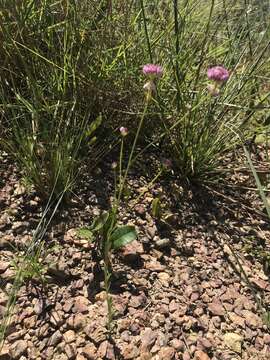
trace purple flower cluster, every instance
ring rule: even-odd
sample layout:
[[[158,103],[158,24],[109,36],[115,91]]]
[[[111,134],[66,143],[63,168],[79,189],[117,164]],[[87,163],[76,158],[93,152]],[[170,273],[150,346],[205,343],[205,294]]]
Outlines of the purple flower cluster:
[[[143,88],[146,94],[146,101],[149,102],[152,98],[153,96],[156,92],[156,80],[157,80],[162,77],[163,73],[163,69],[160,65],[152,64],[148,64],[144,65],[142,70],[144,75],[148,76],[149,81],[148,81],[144,84]]]
[[[127,128],[122,126],[121,128],[120,126],[119,132],[120,130],[120,134],[124,137],[128,135],[128,129]]]
[[[161,66],[159,65],[151,64],[147,64],[143,66],[143,71],[144,75],[148,76],[153,79],[158,78],[160,78],[163,74],[163,70]]]
[[[228,70],[226,69],[222,66],[215,66],[210,68],[209,68],[207,72],[207,75],[209,79],[219,83],[223,83],[227,81],[228,80],[230,75]]]
[[[162,161],[162,165],[167,169],[173,168],[172,167],[172,161],[169,159],[163,159]]]
[[[228,80],[230,75],[228,70],[222,66],[215,66],[210,68],[209,68],[207,72],[208,79],[213,81],[213,83],[209,84],[207,87],[208,90],[210,95],[215,97],[219,95],[222,85]]]

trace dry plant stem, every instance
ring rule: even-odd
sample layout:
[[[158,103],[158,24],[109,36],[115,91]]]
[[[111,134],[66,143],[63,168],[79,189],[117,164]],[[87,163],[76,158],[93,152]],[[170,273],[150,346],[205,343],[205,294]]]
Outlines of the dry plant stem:
[[[234,204],[238,204],[240,203],[236,200],[215,190],[204,184],[203,183],[203,187],[204,187],[211,192],[212,192],[225,199],[229,201]],[[268,216],[261,211],[259,210],[257,210],[249,206],[242,203],[240,205],[244,208],[251,212],[251,213],[255,213],[254,212],[261,216],[265,218],[268,218]]]

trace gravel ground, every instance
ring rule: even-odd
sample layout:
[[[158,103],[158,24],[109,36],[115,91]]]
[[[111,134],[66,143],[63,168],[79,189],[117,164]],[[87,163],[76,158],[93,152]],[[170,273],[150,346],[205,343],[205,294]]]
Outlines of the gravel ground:
[[[112,188],[112,175],[109,165],[97,170],[96,181],[86,178],[67,209],[57,213],[44,238],[46,250],[41,269],[43,282],[38,278],[31,279],[20,286],[13,313],[6,331],[5,341],[0,354],[0,360],[11,359],[54,359],[59,360],[112,359],[168,360],[172,359],[195,360],[265,360],[270,359],[270,335],[258,308],[258,301],[265,306],[270,306],[270,283],[266,264],[258,258],[253,250],[262,245],[265,250],[270,250],[269,220],[259,211],[259,200],[254,191],[247,189],[253,186],[246,173],[234,171],[223,189],[191,186],[185,186],[171,174],[147,190],[147,179],[134,173],[130,177],[130,198],[121,210],[120,219],[124,224],[134,224],[138,230],[139,238],[113,257],[112,297],[115,313],[113,325],[113,336],[109,337],[106,331],[106,306],[102,268],[102,264],[93,251],[94,245],[77,235],[76,229],[80,226],[89,224],[95,215],[106,208]],[[42,214],[42,202],[33,191],[27,191],[18,181],[19,175],[5,156],[0,171],[0,318],[4,317],[8,299],[16,274],[16,263],[18,267]],[[158,197],[162,200],[163,210],[162,221],[152,217],[151,202]],[[140,195],[140,201],[134,207],[132,200]]]

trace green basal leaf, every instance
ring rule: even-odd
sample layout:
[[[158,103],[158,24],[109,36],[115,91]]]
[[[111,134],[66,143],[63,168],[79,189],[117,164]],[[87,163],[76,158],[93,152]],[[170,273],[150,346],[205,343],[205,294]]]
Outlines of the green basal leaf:
[[[112,245],[112,249],[118,249],[130,243],[135,240],[136,240],[137,236],[137,234],[134,226],[130,226],[129,225],[125,226],[119,227],[112,233],[110,240]]]
[[[96,119],[96,120],[91,123],[86,130],[85,135],[86,136],[91,136],[96,129],[101,125],[102,121],[102,115],[99,115]]]
[[[161,217],[162,212],[160,200],[159,198],[155,198],[154,200],[153,198],[152,205],[152,214],[154,218],[160,219]]]
[[[94,220],[92,224],[90,229],[94,232],[96,232],[102,229],[106,223],[109,217],[109,213],[108,212],[104,212]]]
[[[87,239],[88,240],[92,240],[93,238],[93,232],[89,229],[91,228],[78,228],[76,231],[78,236],[81,238]]]

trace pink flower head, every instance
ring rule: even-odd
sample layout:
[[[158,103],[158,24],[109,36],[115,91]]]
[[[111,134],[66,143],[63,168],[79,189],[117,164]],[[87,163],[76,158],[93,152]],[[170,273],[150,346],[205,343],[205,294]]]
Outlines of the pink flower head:
[[[173,168],[172,167],[172,161],[169,159],[163,159],[162,162],[163,166],[167,169]]]
[[[119,132],[120,130],[120,134],[124,137],[127,136],[128,132],[128,129],[125,127],[120,127]]]
[[[211,80],[222,83],[227,81],[229,78],[229,71],[222,66],[215,66],[208,69],[207,74],[208,78]]]
[[[163,70],[161,66],[159,65],[151,64],[147,64],[143,66],[143,71],[144,75],[148,76],[153,79],[156,78],[160,78],[162,76],[163,72]]]

